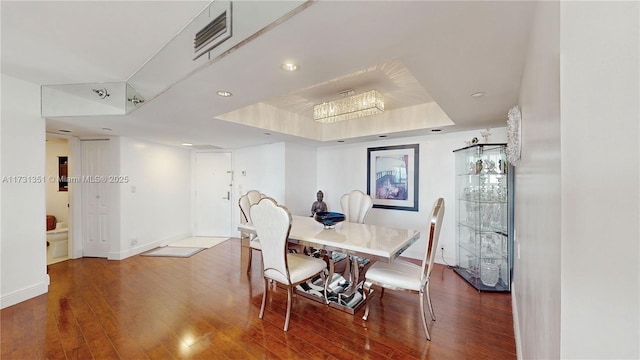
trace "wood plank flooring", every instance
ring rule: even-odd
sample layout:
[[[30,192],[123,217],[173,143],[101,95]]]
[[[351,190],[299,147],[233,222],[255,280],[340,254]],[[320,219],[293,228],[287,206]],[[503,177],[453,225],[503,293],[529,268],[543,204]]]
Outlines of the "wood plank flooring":
[[[251,274],[246,274],[238,239],[233,239],[188,258],[145,257],[139,255],[120,261],[92,258],[65,261],[48,267],[51,282],[49,293],[0,311],[1,333],[1,359],[367,359],[516,359],[510,294],[479,293],[447,267],[439,265],[432,272],[431,294],[437,320],[430,323],[432,341],[425,341],[418,309],[418,295],[406,292],[386,291],[383,298],[379,299],[379,290],[374,296],[368,322],[362,321],[363,308],[354,316],[299,296],[294,299],[289,332],[283,332],[287,291],[277,288],[270,292],[264,319],[258,319],[263,289],[258,252],[254,254]]]

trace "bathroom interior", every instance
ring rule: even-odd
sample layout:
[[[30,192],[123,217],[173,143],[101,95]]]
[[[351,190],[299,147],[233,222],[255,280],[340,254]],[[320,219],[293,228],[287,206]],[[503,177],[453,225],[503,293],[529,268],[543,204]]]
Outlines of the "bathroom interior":
[[[47,263],[48,265],[67,260],[69,252],[69,187],[66,178],[68,174],[68,157],[69,149],[68,140],[62,138],[51,136],[46,136],[46,206],[47,216],[46,221],[47,225],[46,229]]]

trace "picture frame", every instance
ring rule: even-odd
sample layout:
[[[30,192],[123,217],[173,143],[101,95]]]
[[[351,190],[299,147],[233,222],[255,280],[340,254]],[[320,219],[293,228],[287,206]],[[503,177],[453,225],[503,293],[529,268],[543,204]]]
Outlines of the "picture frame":
[[[419,197],[419,144],[367,148],[367,193],[373,198],[373,207],[378,208],[409,211],[418,211]]]
[[[68,156],[58,156],[58,191],[64,192],[68,192]]]

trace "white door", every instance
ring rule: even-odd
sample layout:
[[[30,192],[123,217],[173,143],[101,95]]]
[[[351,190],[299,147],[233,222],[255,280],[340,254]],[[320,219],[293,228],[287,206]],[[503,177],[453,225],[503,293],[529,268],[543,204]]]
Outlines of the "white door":
[[[109,245],[109,183],[103,179],[108,176],[109,162],[109,140],[82,140],[81,147],[82,209],[82,222],[83,256],[88,257],[108,257]]]
[[[194,195],[195,213],[194,236],[209,236],[224,237],[231,236],[232,220],[232,202],[231,198],[232,182],[232,172],[231,153],[195,153],[195,188]]]

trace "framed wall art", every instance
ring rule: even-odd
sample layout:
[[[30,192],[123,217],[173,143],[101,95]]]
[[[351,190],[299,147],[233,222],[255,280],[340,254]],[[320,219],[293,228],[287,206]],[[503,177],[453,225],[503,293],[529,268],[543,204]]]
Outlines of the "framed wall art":
[[[373,208],[379,208],[412,211],[418,211],[418,202],[419,196],[418,192],[419,168],[419,143],[418,144],[404,145],[371,148],[367,148],[367,192],[373,199]]]

